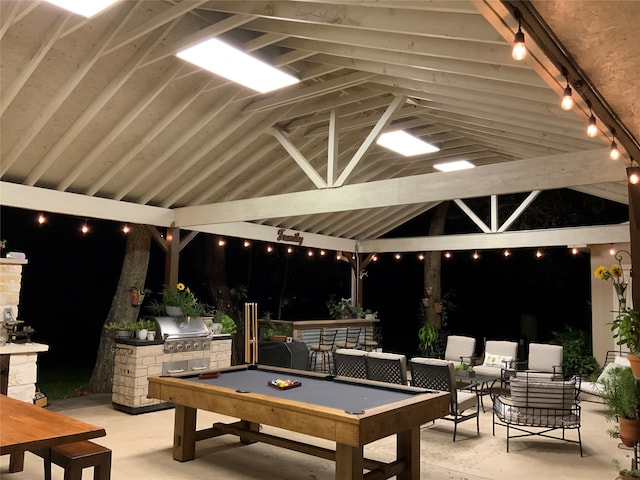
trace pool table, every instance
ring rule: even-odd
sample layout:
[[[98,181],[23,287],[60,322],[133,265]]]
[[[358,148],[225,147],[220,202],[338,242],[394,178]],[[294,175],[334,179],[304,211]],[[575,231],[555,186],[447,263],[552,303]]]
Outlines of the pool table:
[[[253,365],[243,365],[220,370],[217,378],[202,379],[203,374],[189,374],[148,377],[148,396],[175,404],[173,459],[180,461],[194,460],[196,441],[226,434],[237,434],[244,443],[260,441],[335,461],[336,479],[345,480],[362,479],[367,471],[367,478],[385,479],[395,475],[402,480],[420,480],[420,425],[448,414],[450,394],[412,387],[333,376],[305,371]],[[366,459],[363,455],[364,445],[395,433],[397,444],[396,460],[390,463]],[[335,451],[281,437],[259,432],[260,423],[337,442]],[[241,419],[233,424],[216,423],[210,428],[196,431],[196,416],[197,408]],[[276,379],[292,380],[301,383],[296,388],[277,389],[269,383]]]

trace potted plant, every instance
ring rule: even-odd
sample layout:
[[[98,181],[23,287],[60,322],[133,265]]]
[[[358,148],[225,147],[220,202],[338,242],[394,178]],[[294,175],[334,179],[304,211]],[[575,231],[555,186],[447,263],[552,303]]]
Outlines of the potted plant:
[[[419,341],[418,346],[420,351],[423,355],[427,356],[431,355],[434,347],[438,339],[439,334],[438,330],[436,326],[428,323],[425,321],[421,327],[418,332],[418,339]]]
[[[607,407],[607,419],[612,420],[617,418],[619,429],[614,429],[609,432],[613,436],[619,436],[622,441],[626,446],[633,447],[635,443],[640,441],[640,387],[629,367],[615,366],[610,369],[607,377],[603,379],[602,386],[602,397],[604,402]]]
[[[221,334],[235,334],[237,330],[237,326],[234,320],[229,316],[221,311],[217,311],[214,318],[214,323],[222,323],[222,327]]]
[[[270,341],[281,342],[285,342],[287,337],[291,336],[292,331],[292,327],[291,322],[278,321],[274,321],[270,319],[268,320],[267,335]]]
[[[160,300],[154,299],[149,305],[148,310],[152,313],[158,316],[166,314],[173,316],[198,317],[203,315],[204,311],[203,305],[195,296],[191,290],[182,283],[177,283],[175,290],[164,284],[160,294]]]
[[[335,299],[335,295],[331,295],[329,299],[326,303],[330,315],[332,319],[343,319],[362,318],[364,315],[364,311],[360,305],[353,305],[351,298],[341,298],[339,301]]]
[[[151,293],[151,289],[144,288],[143,284],[136,284],[130,287],[131,299],[131,304],[134,306],[138,306],[142,304],[147,294]]]
[[[631,469],[625,469],[621,468],[620,463],[618,459],[614,459],[613,463],[615,467],[618,472],[620,480],[639,479],[640,477],[640,470],[638,470],[637,465],[635,458],[631,458]]]
[[[114,338],[118,339],[119,338],[131,338],[133,333],[133,324],[129,323],[125,323],[125,324],[113,322],[110,322],[104,325],[105,330],[109,331],[113,333]]]
[[[624,307],[618,314],[611,325],[611,330],[615,332],[613,337],[617,340],[616,345],[625,345],[629,350],[627,357],[630,363],[632,371],[636,378],[640,378],[640,312],[631,307]]]

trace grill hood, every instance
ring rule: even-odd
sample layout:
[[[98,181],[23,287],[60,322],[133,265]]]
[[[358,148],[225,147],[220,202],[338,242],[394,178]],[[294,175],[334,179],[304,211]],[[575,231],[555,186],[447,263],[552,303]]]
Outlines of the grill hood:
[[[205,337],[209,335],[209,331],[201,317],[184,317],[162,316],[160,317],[154,317],[158,325],[161,337],[163,340],[172,339],[177,339],[189,337]]]

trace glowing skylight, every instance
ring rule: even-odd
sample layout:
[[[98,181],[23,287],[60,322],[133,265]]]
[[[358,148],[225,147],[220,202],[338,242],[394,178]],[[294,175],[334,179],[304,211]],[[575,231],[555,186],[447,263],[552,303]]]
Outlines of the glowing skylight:
[[[448,172],[473,168],[476,166],[468,161],[464,160],[459,161],[455,161],[446,163],[436,164],[434,166],[435,169],[445,172]]]
[[[97,14],[118,1],[119,0],[45,0],[48,2],[64,9],[88,18]]]
[[[383,133],[378,138],[376,143],[380,145],[404,156],[413,156],[422,154],[431,153],[439,151],[439,148],[432,145],[402,130],[398,130],[391,132]]]
[[[300,80],[293,76],[283,72],[217,39],[210,39],[176,53],[178,57],[223,77],[259,92],[264,93],[297,83]]]

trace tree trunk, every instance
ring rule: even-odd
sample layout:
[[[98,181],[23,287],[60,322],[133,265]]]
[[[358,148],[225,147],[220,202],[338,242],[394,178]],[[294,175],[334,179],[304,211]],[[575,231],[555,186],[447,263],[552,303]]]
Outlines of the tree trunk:
[[[423,302],[424,319],[428,323],[435,326],[439,329],[441,328],[441,316],[434,310],[434,303],[442,301],[441,284],[441,251],[425,252],[424,269],[424,280],[425,294]],[[431,221],[429,231],[429,236],[440,235],[444,233],[445,222],[449,205],[449,202],[442,202],[437,206]]]
[[[135,322],[139,313],[139,307],[131,306],[131,285],[144,285],[149,262],[151,234],[145,225],[134,225],[128,234],[124,258],[121,272],[116,291],[105,324],[112,322],[119,324],[123,324]],[[90,381],[90,388],[93,393],[110,393],[112,389],[114,366],[114,352],[115,344],[112,332],[103,329],[101,334],[100,343],[93,372]]]
[[[226,260],[225,249],[218,246],[218,239],[213,236],[207,236],[204,247],[205,257],[205,280],[215,304],[216,309],[228,315],[236,322],[237,328],[237,332],[233,340],[231,364],[235,365],[244,362],[244,324],[243,311],[240,310],[233,297],[227,281],[226,270]]]

